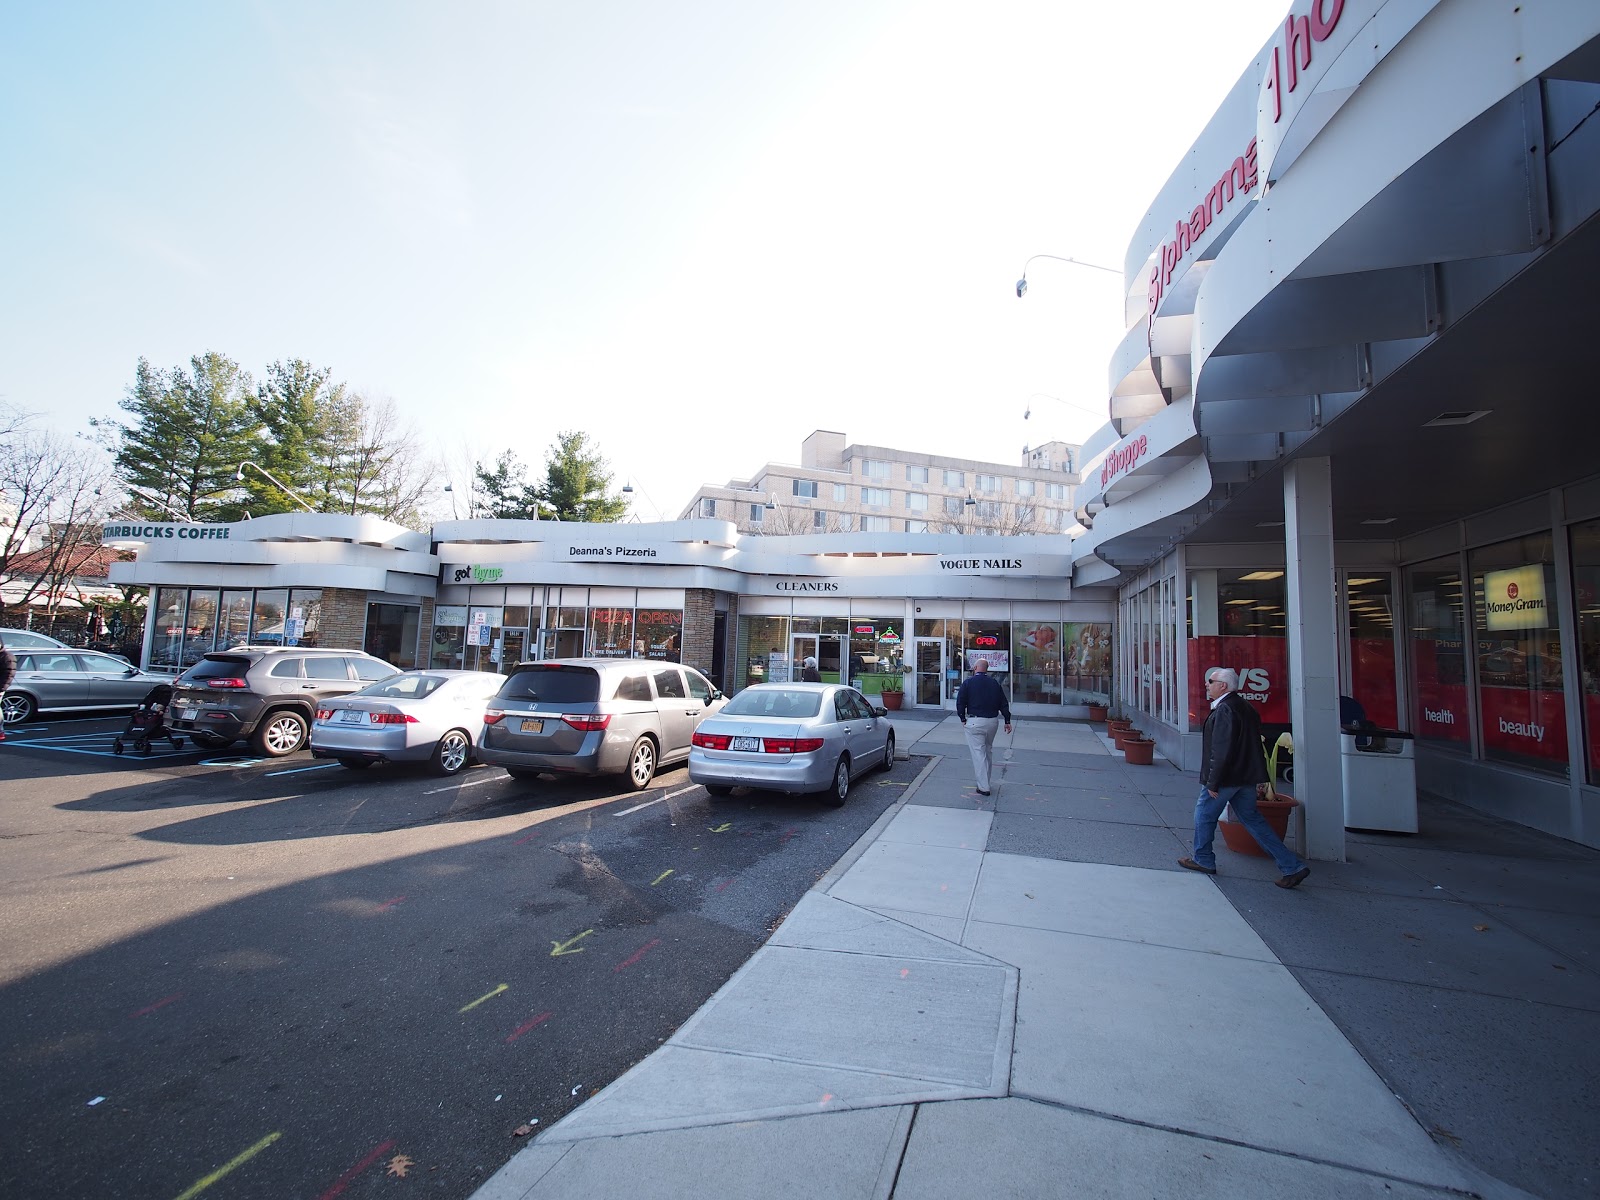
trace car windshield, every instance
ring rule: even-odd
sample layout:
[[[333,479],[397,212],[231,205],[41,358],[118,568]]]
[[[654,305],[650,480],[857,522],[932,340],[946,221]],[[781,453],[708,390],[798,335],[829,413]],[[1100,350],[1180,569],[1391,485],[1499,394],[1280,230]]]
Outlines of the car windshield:
[[[501,699],[515,699],[557,704],[595,703],[599,696],[599,675],[593,668],[569,667],[543,664],[521,668],[508,678],[500,692]]]
[[[434,675],[415,675],[403,674],[393,676],[359,690],[354,695],[365,697],[403,698],[418,699],[430,695],[446,682],[445,677]]]
[[[812,717],[820,712],[822,693],[816,691],[753,687],[744,690],[730,700],[721,711],[722,715],[792,718]]]

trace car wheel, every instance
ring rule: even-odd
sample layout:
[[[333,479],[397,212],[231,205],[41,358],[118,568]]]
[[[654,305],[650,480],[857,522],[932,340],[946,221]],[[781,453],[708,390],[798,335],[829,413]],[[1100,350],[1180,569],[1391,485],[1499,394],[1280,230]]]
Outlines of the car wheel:
[[[635,743],[630,753],[627,777],[633,790],[640,791],[648,788],[655,775],[657,762],[655,743],[647,736],[641,736]]]
[[[438,775],[447,776],[457,774],[470,763],[472,747],[470,737],[463,731],[458,729],[447,732],[437,743],[430,765],[433,772]]]
[[[20,692],[7,692],[0,700],[0,720],[5,724],[21,724],[33,718],[38,709],[37,703],[30,695]]]
[[[725,797],[731,795],[733,787],[729,785],[711,784],[704,784],[704,788],[709,795],[715,797]]]
[[[505,771],[512,779],[524,782],[532,782],[538,779],[540,772],[526,768],[506,767]]]
[[[369,768],[372,764],[370,760],[355,758],[345,757],[338,759],[339,764],[343,767],[350,770],[361,770]]]
[[[891,731],[886,740],[886,745],[882,760],[878,768],[886,773],[893,769],[895,755],[895,737]]]
[[[302,748],[306,742],[307,722],[297,711],[285,709],[269,713],[253,735],[252,744],[256,752],[266,757],[284,757]]]
[[[842,807],[846,802],[850,791],[851,775],[848,757],[842,756],[836,766],[832,782],[824,794],[825,802],[834,807]]]

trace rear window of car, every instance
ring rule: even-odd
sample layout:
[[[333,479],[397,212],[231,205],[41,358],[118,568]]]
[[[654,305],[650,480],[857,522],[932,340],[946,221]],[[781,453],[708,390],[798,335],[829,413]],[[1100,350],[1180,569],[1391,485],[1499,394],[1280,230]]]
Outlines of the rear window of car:
[[[599,699],[599,675],[594,669],[540,664],[521,668],[508,678],[500,693],[503,699],[519,699],[558,704],[593,703]]]
[[[364,688],[357,694],[365,697],[420,698],[430,695],[445,683],[445,677],[433,675],[408,675],[402,674]]]
[[[685,698],[687,694],[680,673],[675,669],[669,669],[656,672],[654,677],[657,693],[662,698]]]
[[[631,675],[624,677],[619,683],[614,698],[623,701],[649,702],[653,699],[648,680],[644,675]]]
[[[822,692],[775,688],[749,688],[736,695],[721,711],[722,715],[783,717],[796,718],[816,716],[820,711]]]
[[[247,673],[250,663],[247,658],[204,658],[185,671],[180,681],[203,680],[218,678],[241,678]]]
[[[349,680],[349,671],[345,660],[341,657],[319,657],[305,658],[304,666],[306,678],[321,680]]]
[[[276,677],[300,678],[301,673],[301,660],[294,658],[287,658],[274,663],[269,672],[269,676]]]

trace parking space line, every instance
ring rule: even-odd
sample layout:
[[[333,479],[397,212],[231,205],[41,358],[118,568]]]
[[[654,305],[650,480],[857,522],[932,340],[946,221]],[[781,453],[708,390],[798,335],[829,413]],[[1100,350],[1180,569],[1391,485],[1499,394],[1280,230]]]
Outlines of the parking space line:
[[[503,774],[499,776],[490,776],[455,785],[425,791],[423,795],[432,795],[447,791],[453,791],[486,783],[494,782],[500,779],[509,779],[509,776]]]
[[[619,817],[634,813],[652,805],[666,801],[696,790],[699,785],[693,785],[664,795],[614,814]]]
[[[305,767],[265,773],[266,778],[330,769],[338,767],[342,764],[334,762]]]

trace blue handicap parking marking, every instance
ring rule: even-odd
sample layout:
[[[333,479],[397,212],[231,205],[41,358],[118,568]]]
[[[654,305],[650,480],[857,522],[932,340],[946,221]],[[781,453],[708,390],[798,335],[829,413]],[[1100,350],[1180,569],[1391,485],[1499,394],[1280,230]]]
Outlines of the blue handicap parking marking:
[[[216,758],[202,759],[196,764],[203,766],[249,766],[258,764],[269,760],[248,756],[230,756]]]

